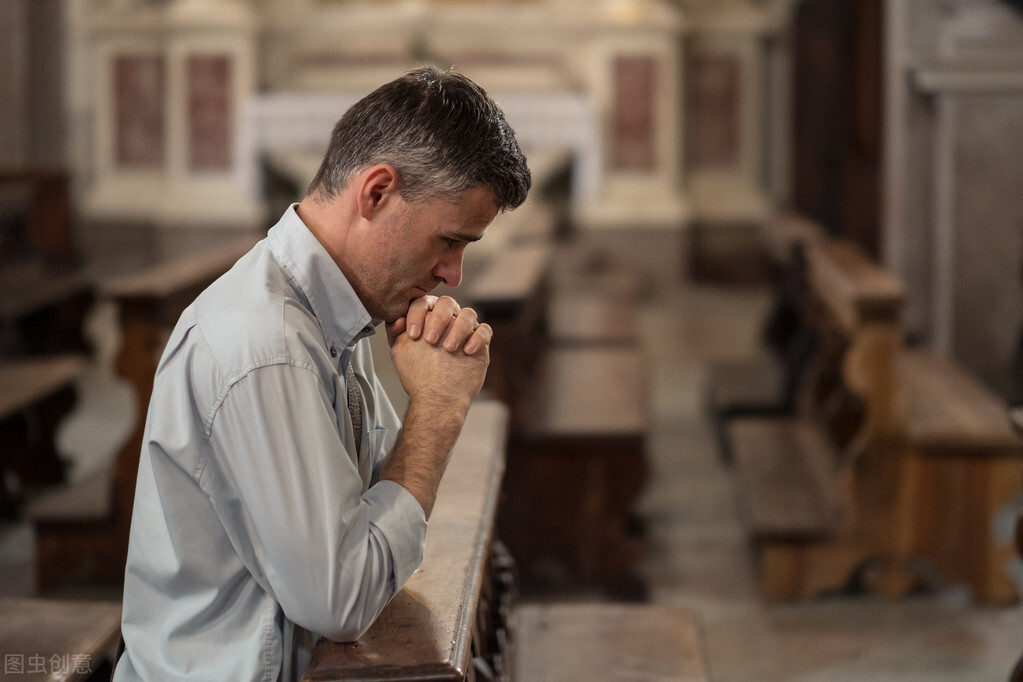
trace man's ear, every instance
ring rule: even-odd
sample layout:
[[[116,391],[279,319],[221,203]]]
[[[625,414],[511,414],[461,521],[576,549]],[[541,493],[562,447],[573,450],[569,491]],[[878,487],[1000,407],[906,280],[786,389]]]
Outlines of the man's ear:
[[[364,171],[360,176],[361,180],[359,186],[358,201],[360,217],[370,220],[389,202],[394,201],[399,195],[399,183],[396,170],[390,164],[377,164]]]

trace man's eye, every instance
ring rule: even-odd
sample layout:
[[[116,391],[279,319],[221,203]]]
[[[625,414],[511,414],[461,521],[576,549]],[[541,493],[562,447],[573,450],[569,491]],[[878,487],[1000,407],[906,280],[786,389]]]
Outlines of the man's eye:
[[[448,248],[454,248],[458,241],[452,238],[443,238],[444,242],[447,244]]]

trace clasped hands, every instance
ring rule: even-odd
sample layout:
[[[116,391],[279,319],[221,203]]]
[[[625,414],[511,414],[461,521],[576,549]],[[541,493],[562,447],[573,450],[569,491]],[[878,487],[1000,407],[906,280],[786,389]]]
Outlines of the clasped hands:
[[[479,393],[489,362],[489,347],[493,333],[491,327],[478,321],[476,312],[470,308],[461,308],[452,297],[427,295],[413,300],[405,316],[386,326],[392,357],[402,384],[412,400],[422,397],[432,397],[446,402],[466,397],[470,401]]]
[[[453,352],[461,348],[466,355],[471,355],[488,346],[492,338],[492,330],[489,325],[479,323],[476,313],[472,308],[461,308],[455,300],[448,296],[439,297],[431,295],[427,295],[412,300],[405,316],[388,325],[387,330],[389,343],[393,346],[394,339],[401,333],[406,333],[410,339],[415,340],[422,338],[431,345],[435,345],[442,340],[445,351]]]

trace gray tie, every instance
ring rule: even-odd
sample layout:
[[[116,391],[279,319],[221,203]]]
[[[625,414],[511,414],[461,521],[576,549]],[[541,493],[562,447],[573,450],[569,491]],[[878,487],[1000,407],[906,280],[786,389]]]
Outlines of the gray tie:
[[[356,453],[357,457],[361,455],[362,424],[362,396],[352,363],[349,361],[346,373],[346,379],[348,406],[354,433],[356,446]]]

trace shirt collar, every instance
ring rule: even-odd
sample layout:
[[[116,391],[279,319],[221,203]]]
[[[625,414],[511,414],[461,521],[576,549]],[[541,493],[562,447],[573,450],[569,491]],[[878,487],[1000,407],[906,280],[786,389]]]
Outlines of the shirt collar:
[[[373,319],[335,262],[297,214],[296,204],[292,204],[277,223],[268,233],[268,241],[271,252],[285,270],[292,284],[303,294],[319,323],[329,344],[342,348],[350,346],[360,339],[372,335],[380,321]]]

